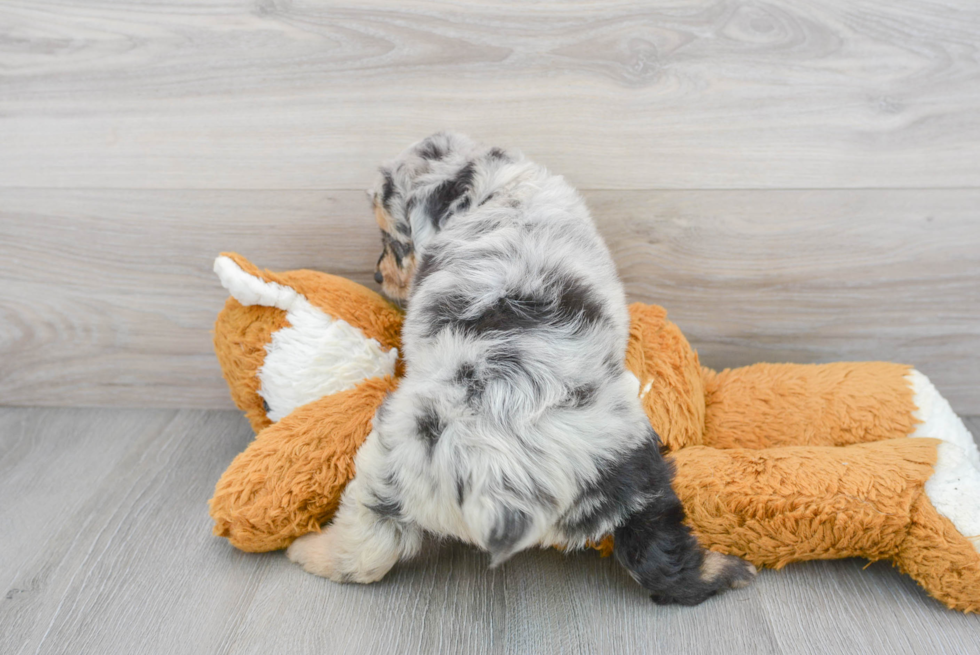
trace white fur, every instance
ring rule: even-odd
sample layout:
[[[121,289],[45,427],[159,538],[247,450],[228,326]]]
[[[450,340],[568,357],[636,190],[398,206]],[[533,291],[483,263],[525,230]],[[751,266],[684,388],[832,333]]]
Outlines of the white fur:
[[[954,413],[947,400],[941,396],[929,379],[922,373],[914,369],[905,377],[913,391],[913,402],[917,408],[912,415],[920,421],[910,436],[917,438],[933,438],[942,440],[937,452],[937,460],[934,472],[926,484],[926,493],[939,513],[950,520],[959,532],[971,540],[975,548],[980,552],[980,454],[974,439],[960,418]]]
[[[215,260],[215,270],[227,290],[242,304],[276,307],[286,311],[289,325],[273,333],[271,342],[266,346],[267,357],[258,372],[260,383],[260,394],[269,405],[268,417],[277,422],[298,407],[328,395],[352,388],[365,379],[393,374],[398,355],[397,349],[384,350],[375,339],[371,339],[345,321],[330,317],[293,289],[249,275],[229,258],[221,256]]]

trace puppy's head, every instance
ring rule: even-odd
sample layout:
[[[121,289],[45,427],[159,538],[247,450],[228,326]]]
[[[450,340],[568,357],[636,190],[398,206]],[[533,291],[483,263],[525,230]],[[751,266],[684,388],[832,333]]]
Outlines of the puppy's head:
[[[368,191],[382,236],[383,249],[376,267],[375,279],[389,298],[402,303],[408,299],[417,267],[429,239],[440,230],[450,216],[469,208],[476,169],[474,159],[478,146],[466,136],[441,131],[411,146],[395,159],[384,164],[373,187]]]

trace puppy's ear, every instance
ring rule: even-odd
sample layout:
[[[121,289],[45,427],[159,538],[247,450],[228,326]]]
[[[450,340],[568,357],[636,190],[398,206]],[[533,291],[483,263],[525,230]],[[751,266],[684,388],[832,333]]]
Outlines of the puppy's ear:
[[[476,170],[475,162],[471,161],[464,166],[451,177],[440,183],[429,193],[426,203],[425,208],[433,227],[437,231],[441,229],[453,214],[464,212],[470,207],[471,201],[470,195]]]

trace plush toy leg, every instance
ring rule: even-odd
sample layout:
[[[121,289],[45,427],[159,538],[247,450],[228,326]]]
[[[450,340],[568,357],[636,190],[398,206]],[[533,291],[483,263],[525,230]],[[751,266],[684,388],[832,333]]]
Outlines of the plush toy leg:
[[[723,553],[737,555],[760,567],[778,568],[795,561],[859,556],[872,560],[889,559],[920,583],[930,594],[953,609],[980,612],[980,470],[973,467],[969,455],[955,445],[937,440],[903,438],[843,447],[788,447],[759,450],[694,447],[683,449],[672,455],[676,470],[674,486],[686,510],[691,527],[703,545]]]
[[[929,412],[943,404],[953,419],[938,424],[942,431],[931,429],[924,436],[944,438],[956,421],[964,434],[965,429],[924,376],[907,366],[880,362],[813,365],[779,364],[760,364],[716,373],[704,368],[706,412],[703,445],[721,448],[763,448],[795,445],[838,446],[912,436],[917,422],[927,417],[916,415],[917,406],[927,402]]]
[[[244,551],[261,552],[285,548],[298,536],[318,530],[320,524],[330,519],[337,508],[343,488],[354,475],[354,456],[369,432],[373,417],[385,396],[396,387],[391,378],[371,378],[349,390],[326,397],[303,406],[261,432],[248,448],[237,456],[218,482],[214,496],[210,502],[210,513],[215,522],[214,534],[228,538],[233,545]]]
[[[415,555],[421,546],[423,533],[417,526],[400,518],[397,505],[386,499],[391,497],[386,493],[383,471],[387,469],[384,463],[385,457],[377,433],[371,433],[358,453],[356,460],[357,474],[344,491],[340,507],[332,523],[321,532],[310,533],[297,539],[287,550],[287,556],[309,572],[339,582],[371,583],[380,580],[398,561]]]

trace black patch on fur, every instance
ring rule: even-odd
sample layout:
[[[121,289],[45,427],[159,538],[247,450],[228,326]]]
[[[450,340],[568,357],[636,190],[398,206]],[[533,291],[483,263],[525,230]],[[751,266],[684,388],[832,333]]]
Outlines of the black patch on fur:
[[[427,444],[430,455],[446,427],[441,418],[435,410],[431,407],[424,410],[422,414],[416,418],[416,429],[418,434]]]
[[[604,360],[603,365],[609,377],[614,378],[621,376],[625,369],[625,363],[621,355],[608,355]]]
[[[557,288],[559,292],[558,310],[561,318],[570,319],[580,317],[585,323],[594,324],[605,318],[601,302],[595,298],[591,290],[586,284],[574,277],[555,273],[551,276],[552,282]]]
[[[542,390],[540,380],[526,366],[527,359],[518,347],[511,345],[500,345],[487,352],[485,356],[485,376],[487,380],[502,380],[508,384],[518,380],[529,384],[534,397],[540,397]],[[526,450],[540,451],[538,447],[529,442],[518,432],[515,436]]]
[[[470,190],[475,170],[475,164],[471,161],[461,169],[454,178],[442,182],[432,191],[427,200],[426,208],[433,226],[436,231],[441,229],[451,214],[452,205],[461,199]],[[468,198],[465,203],[468,209],[469,203]]]
[[[573,389],[570,394],[570,405],[575,408],[581,408],[593,405],[595,403],[599,390],[597,386],[593,384],[585,384]]]
[[[410,243],[405,243],[395,240],[391,240],[389,244],[398,266],[401,267],[403,260],[414,252],[414,246]]]
[[[752,580],[753,574],[747,563],[735,557],[725,557],[716,575],[705,580],[701,568],[705,556],[696,539],[684,523],[684,510],[677,496],[671,493],[652,502],[630,516],[628,520],[614,532],[614,556],[644,588],[651,592],[651,600],[659,604],[696,605],[736,583],[746,584]]]
[[[381,172],[384,179],[381,198],[382,205],[390,214],[390,201],[394,194],[395,189],[393,177],[391,171],[382,168]]]
[[[531,522],[530,515],[520,510],[505,507],[495,522],[488,537],[487,545],[492,554],[508,554],[516,545],[525,534]]]
[[[491,193],[485,197],[478,205],[479,208],[494,198],[495,194]]]
[[[378,261],[378,266],[384,257],[386,252],[390,252],[395,259],[396,265],[401,269],[404,259],[414,252],[414,246],[410,243],[405,243],[392,238],[390,234],[382,231],[382,235],[383,251],[381,256]]]
[[[604,521],[613,518],[619,524],[614,531],[614,556],[651,595],[651,599],[660,604],[672,603],[695,605],[735,583],[751,581],[752,574],[747,564],[737,558],[729,558],[716,578],[703,580],[701,569],[704,555],[696,539],[685,525],[683,507],[670,485],[673,473],[670,465],[659,453],[660,440],[650,427],[649,438],[639,447],[617,461],[600,465],[601,475],[584,489],[574,505],[587,508],[583,513],[570,512],[571,521],[563,518],[561,525],[569,534],[596,539]]]
[[[504,150],[498,147],[492,147],[487,153],[486,158],[492,161],[497,160],[510,161],[510,158]]]
[[[544,287],[532,293],[512,292],[502,297],[475,316],[468,316],[472,299],[461,294],[452,294],[443,296],[432,302],[427,312],[432,317],[428,336],[432,336],[445,329],[449,329],[473,336],[494,333],[531,330],[537,328],[555,327],[573,324],[580,330],[588,329],[606,318],[602,305],[586,284],[573,276],[553,274],[546,281]]]
[[[456,498],[458,506],[462,506],[465,498],[465,494],[466,482],[461,478],[456,478]]]
[[[524,359],[521,352],[517,348],[505,346],[498,346],[486,354],[486,362],[490,368],[497,371],[510,372],[524,371]]]
[[[418,147],[417,154],[423,159],[429,161],[442,159],[446,153],[431,140],[427,140]]]
[[[369,509],[382,518],[393,519],[397,520],[401,518],[402,512],[401,504],[396,499],[384,497],[379,497],[378,502],[372,505],[368,505]]]
[[[438,269],[438,259],[437,254],[433,252],[429,252],[422,258],[416,271],[413,284],[416,288],[422,284],[430,275]]]
[[[372,494],[378,501],[367,507],[382,518],[400,520],[402,513],[402,508],[400,503],[395,497],[398,486],[394,471],[388,470],[384,476],[378,489],[372,490]],[[391,451],[383,437],[385,433],[378,431],[379,444],[386,453]],[[379,408],[378,413],[385,407],[385,403]]]
[[[266,414],[268,414],[271,410],[271,408],[268,402],[264,398],[263,400],[263,409]]]
[[[672,474],[670,466],[660,455],[660,441],[653,429],[648,427],[649,434],[640,446],[614,461],[600,463],[598,468],[601,472],[598,478],[590,482],[580,493],[569,516],[562,520],[562,528],[572,535],[594,538],[604,522],[610,519],[624,518],[636,510],[636,506],[645,497],[657,496],[661,494],[673,495],[670,485]],[[584,513],[575,512],[576,507],[588,507]]]
[[[462,385],[465,389],[465,397],[467,404],[471,405],[477,402],[481,399],[485,389],[485,382],[479,377],[475,368],[472,364],[467,363],[460,366],[456,371],[453,378],[455,384]]]

